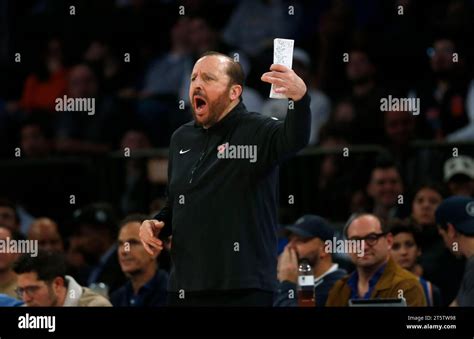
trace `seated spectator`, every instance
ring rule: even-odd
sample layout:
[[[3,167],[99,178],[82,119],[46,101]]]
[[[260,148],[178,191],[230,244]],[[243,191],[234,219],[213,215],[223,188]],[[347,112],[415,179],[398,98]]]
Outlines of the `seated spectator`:
[[[384,221],[388,221],[390,219],[403,213],[403,204],[398,202],[404,191],[404,188],[401,176],[397,167],[390,159],[380,158],[373,169],[367,187],[367,194],[373,201],[373,205],[371,211],[376,216]]]
[[[16,209],[16,207],[13,203],[6,199],[0,199],[0,225],[8,229],[12,232],[20,232],[20,219]]]
[[[406,111],[399,111],[389,110],[384,113],[384,126],[385,136],[387,140],[387,146],[393,155],[398,158],[403,156],[407,152],[411,142],[415,139],[416,135],[415,131],[416,119],[412,112]]]
[[[38,241],[38,249],[58,253],[64,253],[64,246],[63,241],[58,229],[58,225],[52,220],[48,218],[43,217],[34,220],[30,227],[28,234],[28,239]]]
[[[51,153],[53,144],[52,143],[52,135],[47,131],[45,126],[38,121],[29,120],[23,123],[20,132],[20,144],[22,152],[22,156],[25,156],[29,158],[43,158],[49,156]]]
[[[57,151],[65,153],[79,153],[94,154],[106,152],[112,149],[112,146],[118,143],[120,135],[128,122],[126,114],[122,112],[113,98],[104,96],[100,89],[100,84],[97,76],[89,65],[82,63],[72,67],[69,74],[67,92],[68,99],[94,99],[94,111],[92,115],[85,111],[71,111],[67,110],[59,113],[58,120],[57,141],[56,145]],[[109,127],[113,121],[114,128]]]
[[[67,85],[67,72],[63,64],[63,54],[61,42],[58,39],[54,38],[48,41],[46,49],[42,53],[35,71],[27,77],[24,87],[22,97],[20,102],[20,106],[23,110],[28,111],[37,110],[55,112],[55,100],[65,94]]]
[[[68,260],[73,269],[74,275],[81,284],[89,287],[93,284],[103,283],[107,286],[109,294],[125,283],[126,278],[121,269],[118,261],[117,252],[117,222],[114,209],[108,203],[95,203],[78,210],[74,213],[75,221],[74,219],[75,227],[74,233],[70,240],[70,246],[68,250]]]
[[[441,188],[435,184],[423,184],[416,189],[412,205],[411,217],[416,224],[418,226],[419,230],[426,229],[429,227],[436,229],[435,211],[436,209],[442,201],[443,197],[443,193]]]
[[[427,132],[426,137],[441,140],[447,139],[456,140],[472,139],[472,135],[463,135],[462,130],[469,122],[466,105],[466,101],[468,86],[468,82],[465,78],[466,71],[462,69],[464,61],[454,62],[453,53],[458,53],[459,58],[462,59],[462,54],[452,39],[441,35],[434,40],[433,45],[430,49],[430,65],[433,76],[425,77],[424,84],[421,84],[417,90],[412,92],[413,95],[420,99],[421,107],[421,112],[420,116],[427,126]]]
[[[349,53],[349,59],[346,65],[346,74],[351,86],[349,96],[354,108],[355,115],[352,124],[353,129],[352,138],[355,143],[379,143],[383,142],[383,132],[384,130],[383,115],[380,110],[380,100],[384,95],[386,91],[379,87],[376,81],[376,73],[377,69],[374,61],[371,55],[367,49],[358,47],[353,47]]]
[[[329,291],[337,280],[341,279],[348,272],[339,268],[337,264],[332,262],[332,254],[325,251],[325,240],[333,241],[334,234],[334,230],[323,218],[313,215],[306,215],[297,220],[295,224],[285,228],[288,233],[289,241],[279,259],[278,270],[278,275],[279,285],[277,294],[274,302],[274,306],[297,306],[298,258],[304,258],[308,260],[313,269],[316,306],[321,308],[325,305]]]
[[[157,260],[158,255],[150,256],[145,250],[139,236],[139,231],[141,223],[149,218],[147,215],[135,214],[137,215],[131,215],[122,221],[118,239],[118,253],[120,265],[123,272],[129,279],[126,283],[112,294],[110,300],[114,306],[131,306],[135,307],[148,306],[165,306],[167,301],[167,294],[168,274],[165,270],[158,269]]]
[[[383,113],[384,117],[384,131],[386,141],[385,146],[400,172],[401,176],[406,187],[411,187],[417,184],[426,178],[426,173],[430,173],[431,168],[430,160],[432,156],[430,149],[412,147],[412,144],[415,140],[418,134],[416,128],[417,117],[412,112],[404,111],[389,110]]]
[[[77,283],[73,277],[66,275],[66,263],[62,254],[39,251],[37,256],[33,257],[28,254],[21,256],[16,264],[14,269],[18,276],[18,286],[17,291],[18,295],[28,307],[60,307],[64,306],[97,307],[101,306],[104,307],[111,306],[110,302],[102,296],[95,293],[89,289],[81,286]]]
[[[474,307],[474,199],[460,196],[455,196],[447,199],[442,202],[436,211],[436,216],[437,222],[447,228],[447,233],[452,242],[458,246],[457,250],[467,259],[465,270],[457,295],[450,306]]]
[[[145,98],[157,95],[172,95],[188,102],[186,89],[189,84],[188,75],[192,69],[193,60],[190,42],[191,26],[192,19],[186,17],[182,17],[175,22],[170,31],[170,37],[171,45],[169,51],[152,62],[145,74],[143,87],[139,93],[135,93],[141,98]]]
[[[363,256],[358,253],[350,253],[351,258],[356,267],[356,271],[336,282],[329,294],[326,306],[348,306],[349,299],[383,299],[404,298],[408,306],[427,306],[422,286],[416,276],[400,267],[390,256],[390,248],[393,243],[393,237],[387,230],[385,225],[374,214],[362,214],[351,217],[344,230],[344,236],[349,240],[363,241]]]
[[[474,160],[472,157],[464,155],[459,155],[459,156],[450,158],[445,162],[444,167],[444,180],[447,186],[450,195],[460,195],[470,197],[474,196]]]
[[[464,266],[464,261],[451,252],[447,249],[440,234],[443,232],[436,224],[435,211],[443,199],[443,193],[441,189],[433,184],[424,184],[416,189],[414,198],[412,204],[411,221],[420,233],[419,234],[421,249],[421,253],[418,259],[419,264],[423,270],[423,277],[439,287],[443,298],[443,302],[448,303],[453,299],[458,289],[458,284],[462,277]]]
[[[15,292],[17,285],[17,276],[13,269],[13,265],[18,256],[17,254],[13,253],[6,253],[0,252],[0,293],[5,294],[11,297],[16,298],[17,296]],[[0,226],[0,240],[4,241],[8,238],[16,240],[20,240],[12,234],[14,233],[10,229]]]
[[[122,57],[116,47],[106,39],[98,38],[94,38],[88,45],[84,53],[83,58],[94,70],[100,79],[102,85],[101,87],[105,95],[112,95],[124,89],[131,81],[128,68],[129,63],[123,63],[121,59]]]
[[[286,38],[290,38],[292,34],[296,31],[297,18],[288,18],[285,5],[280,1],[265,1],[261,0],[255,1],[246,0],[238,3],[227,24],[223,31],[223,38],[226,43],[242,50],[249,56],[254,57],[258,55],[271,46],[275,37]],[[297,7],[294,14],[298,15],[299,12]],[[278,25],[272,24],[278,22]]]
[[[136,158],[132,157],[127,159],[123,162],[124,172],[122,181],[119,186],[120,192],[120,205],[122,213],[125,214],[147,211],[147,204],[150,198],[150,190],[151,184],[147,177],[147,168],[151,160],[144,158]],[[152,147],[150,139],[144,129],[137,127],[132,127],[125,132],[121,139],[121,143],[120,148],[122,152],[128,149],[133,156],[134,151],[148,149]]]
[[[24,207],[19,204],[14,203],[8,199],[0,198],[0,226],[4,226],[10,229],[15,233],[19,233],[22,237],[26,234],[29,227],[31,223],[34,219],[28,211]]]
[[[391,248],[391,255],[395,262],[403,268],[419,277],[419,281],[423,288],[428,306],[441,306],[441,293],[438,287],[422,277],[423,273],[423,268],[417,262],[417,258],[421,255],[422,251],[420,245],[419,233],[413,226],[406,222],[402,222],[401,220],[394,220],[390,226],[390,232],[393,236],[393,244]]]

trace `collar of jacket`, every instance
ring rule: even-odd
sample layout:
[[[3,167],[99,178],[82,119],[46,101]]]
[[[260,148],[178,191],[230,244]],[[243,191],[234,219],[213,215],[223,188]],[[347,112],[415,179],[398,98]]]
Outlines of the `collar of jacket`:
[[[241,100],[225,117],[207,129],[210,132],[214,132],[223,129],[227,128],[227,127],[232,125],[242,112],[243,113],[248,112],[245,106]],[[202,131],[206,131],[206,129],[195,122],[194,123],[194,127],[197,128],[201,129]]]
[[[390,257],[382,274],[382,275],[379,280],[376,284],[374,288],[373,294],[374,296],[375,291],[378,291],[390,289],[392,286],[394,277],[397,269],[395,261]]]
[[[83,293],[83,289],[75,279],[70,276],[66,275],[65,277],[67,281],[67,287],[66,298],[63,306],[78,306],[79,302],[79,300],[81,297]]]
[[[390,257],[387,262],[384,269],[382,274],[377,282],[374,287],[372,293],[372,297],[378,291],[389,289],[391,288],[392,284],[396,271],[396,264],[392,258]],[[353,273],[343,278],[344,284],[350,295],[351,290],[348,281]]]

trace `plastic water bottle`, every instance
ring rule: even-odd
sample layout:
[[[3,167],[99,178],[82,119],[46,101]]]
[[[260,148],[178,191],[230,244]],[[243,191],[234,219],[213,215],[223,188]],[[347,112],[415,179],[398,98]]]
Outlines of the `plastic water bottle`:
[[[312,268],[307,259],[302,259],[300,262],[298,272],[299,272],[298,281],[298,305],[301,307],[315,307],[314,277],[313,273]]]

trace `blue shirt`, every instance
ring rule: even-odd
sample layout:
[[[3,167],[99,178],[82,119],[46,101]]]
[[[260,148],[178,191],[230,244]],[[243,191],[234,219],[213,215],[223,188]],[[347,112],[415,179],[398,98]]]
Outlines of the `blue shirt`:
[[[358,280],[359,278],[357,270],[354,271],[348,280],[347,283],[351,289],[351,295],[350,299],[370,299],[374,288],[377,283],[385,270],[386,264],[385,264],[380,268],[379,268],[371,278],[369,281],[369,288],[367,292],[366,292],[364,296],[360,297],[358,291]]]
[[[23,305],[23,302],[21,301],[11,297],[5,294],[0,294],[0,307],[14,307]]]
[[[134,293],[132,284],[130,280],[111,295],[110,300],[114,307],[146,307],[165,306],[167,301],[167,287],[169,276],[167,272],[163,270],[157,270],[154,276],[144,285],[139,289],[137,294]]]

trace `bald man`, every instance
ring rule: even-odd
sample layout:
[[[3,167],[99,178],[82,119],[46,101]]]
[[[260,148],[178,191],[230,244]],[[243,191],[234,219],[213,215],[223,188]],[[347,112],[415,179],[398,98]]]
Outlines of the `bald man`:
[[[64,252],[64,248],[63,241],[59,232],[57,224],[52,220],[48,218],[37,218],[31,225],[28,234],[28,239],[38,241],[38,248],[47,251],[57,252],[60,253]]]
[[[363,251],[349,254],[356,268],[354,272],[335,283],[329,294],[326,306],[348,306],[349,299],[397,299],[404,298],[408,306],[427,306],[423,289],[416,276],[399,266],[390,256],[390,250],[393,243],[393,236],[386,229],[379,218],[371,214],[362,214],[351,217],[344,230],[344,235],[349,240],[360,242],[363,247]]]
[[[311,122],[310,101],[304,81],[291,70],[281,65],[272,65],[269,72],[263,74],[262,80],[274,85],[275,91],[290,98],[287,115],[284,122],[247,111],[241,100],[244,76],[241,66],[231,58],[220,53],[210,52],[197,60],[190,76],[189,94],[194,120],[182,126],[174,132],[170,142],[168,176],[168,199],[166,207],[152,220],[144,221],[141,226],[140,235],[146,250],[152,255],[163,249],[163,242],[172,232],[173,242],[171,249],[172,264],[169,287],[169,304],[175,306],[273,306],[273,292],[277,286],[277,248],[278,164],[308,145]]]

